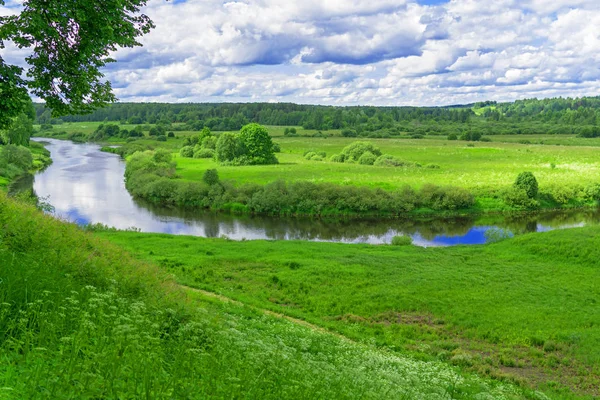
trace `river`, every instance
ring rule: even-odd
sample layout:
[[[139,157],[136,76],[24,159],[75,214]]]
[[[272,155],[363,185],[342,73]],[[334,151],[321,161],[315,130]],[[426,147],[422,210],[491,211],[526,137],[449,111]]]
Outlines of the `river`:
[[[600,210],[581,210],[522,214],[518,215],[448,218],[437,218],[426,220],[402,219],[367,220],[325,220],[305,218],[280,218],[257,216],[234,216],[218,213],[199,211],[193,212],[156,207],[134,199],[125,189],[124,180],[125,163],[117,155],[101,152],[99,146],[94,144],[82,144],[52,139],[35,139],[45,142],[53,160],[52,165],[34,177],[33,187],[37,195],[52,205],[56,216],[81,225],[99,223],[121,229],[136,228],[144,232],[149,232],[208,237],[225,237],[235,240],[303,240],[378,244],[389,243],[395,235],[410,235],[415,245],[427,247],[471,244],[483,244],[489,239],[490,233],[502,229],[517,234],[583,226],[600,223]]]

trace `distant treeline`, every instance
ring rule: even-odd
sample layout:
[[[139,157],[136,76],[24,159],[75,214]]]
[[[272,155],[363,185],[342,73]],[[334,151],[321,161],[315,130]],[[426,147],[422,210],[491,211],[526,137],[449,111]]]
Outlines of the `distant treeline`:
[[[42,104],[35,104],[37,120],[40,124],[58,124],[62,122],[116,122],[132,124],[156,124],[168,126],[170,130],[200,130],[206,126],[214,131],[227,131],[238,130],[246,124],[253,122],[265,125],[284,126],[300,126],[305,129],[326,131],[336,129],[342,130],[343,136],[367,136],[384,137],[405,134],[416,136],[423,135],[462,135],[475,132],[482,135],[503,134],[576,134],[586,137],[600,136],[600,96],[574,99],[566,98],[521,100],[510,103],[485,102],[461,106],[439,107],[387,107],[359,106],[345,107],[300,105],[288,103],[222,103],[218,104],[118,103],[86,115],[64,116],[60,120],[52,118],[51,111]]]

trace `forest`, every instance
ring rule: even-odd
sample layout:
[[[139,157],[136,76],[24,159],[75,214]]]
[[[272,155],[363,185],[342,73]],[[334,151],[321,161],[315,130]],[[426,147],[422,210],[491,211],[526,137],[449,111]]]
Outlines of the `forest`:
[[[459,106],[437,107],[389,107],[355,106],[345,107],[302,105],[287,103],[243,103],[235,104],[227,103],[211,104],[117,103],[85,115],[71,115],[53,119],[51,110],[40,104],[35,104],[37,123],[44,125],[71,122],[119,122],[123,124],[156,124],[166,126],[175,131],[200,130],[205,127],[215,131],[237,130],[249,123],[277,126],[300,126],[304,128],[323,131],[341,128],[343,136],[352,137],[358,136],[387,137],[407,134],[417,137],[421,135],[475,135],[479,137],[486,135],[519,134],[574,134],[583,137],[596,137],[600,135],[600,97],[585,97],[581,98],[528,99],[508,103],[484,102]]]

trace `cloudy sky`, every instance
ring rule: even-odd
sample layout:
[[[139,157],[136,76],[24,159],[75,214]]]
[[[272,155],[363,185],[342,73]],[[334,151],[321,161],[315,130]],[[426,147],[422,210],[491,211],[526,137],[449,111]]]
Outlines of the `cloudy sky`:
[[[434,0],[420,1],[398,0],[248,0],[232,1],[210,0],[151,0],[145,11],[158,27],[143,39],[144,47],[117,51],[117,62],[106,69],[120,101],[203,102],[245,102],[266,101],[349,105],[358,104],[391,105],[445,105],[487,100],[511,101],[519,98],[600,95],[600,0]],[[7,61],[17,60],[23,55],[9,47],[2,54]],[[14,12],[18,0],[9,0],[0,13]]]

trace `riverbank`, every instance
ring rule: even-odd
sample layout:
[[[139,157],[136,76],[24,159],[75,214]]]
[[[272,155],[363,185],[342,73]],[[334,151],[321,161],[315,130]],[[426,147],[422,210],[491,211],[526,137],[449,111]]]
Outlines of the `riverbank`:
[[[250,183],[238,184],[234,181],[222,180],[219,172],[222,168],[206,170],[199,180],[180,179],[185,175],[185,168],[180,168],[180,163],[189,163],[181,158],[175,158],[168,150],[158,149],[154,151],[138,152],[127,157],[126,186],[133,196],[161,206],[194,209],[207,209],[235,214],[305,217],[379,218],[446,216],[569,208],[597,207],[600,196],[600,184],[593,182],[580,186],[541,188],[533,197],[517,186],[482,192],[477,196],[466,188],[449,185],[442,186],[426,183],[417,189],[407,184],[394,190],[355,185],[340,185],[332,183],[295,180],[279,180],[262,185]],[[104,148],[102,150],[125,155],[132,153],[124,149]],[[222,167],[243,169],[254,167]],[[207,171],[213,171],[208,180]],[[276,170],[280,166],[268,166]]]
[[[158,264],[181,284],[217,293],[240,302],[307,321],[355,340],[374,343],[379,347],[427,360],[440,360],[479,374],[536,388],[551,394],[551,398],[593,398],[600,395],[600,334],[596,326],[600,313],[596,300],[600,295],[597,284],[600,255],[600,227],[583,228],[525,235],[490,245],[424,249],[412,246],[390,246],[348,245],[291,241],[238,241],[128,232],[106,232],[97,234],[129,250],[139,258]]]
[[[0,289],[0,347],[4,359],[0,366],[0,396],[11,398],[142,398],[253,398],[270,399],[293,398],[360,398],[383,399],[411,398],[446,399],[450,397],[464,399],[499,398],[524,399],[546,399],[541,393],[507,382],[499,382],[435,360],[422,360],[368,343],[361,343],[248,307],[185,289],[172,280],[171,274],[150,263],[135,258],[121,248],[95,235],[84,233],[75,226],[44,215],[32,207],[20,204],[0,193],[0,263],[2,270]]]
[[[28,147],[18,146],[0,146],[0,190],[8,191],[11,184],[28,174],[34,174],[47,168],[52,162],[50,152],[45,148],[43,144],[31,141]]]

